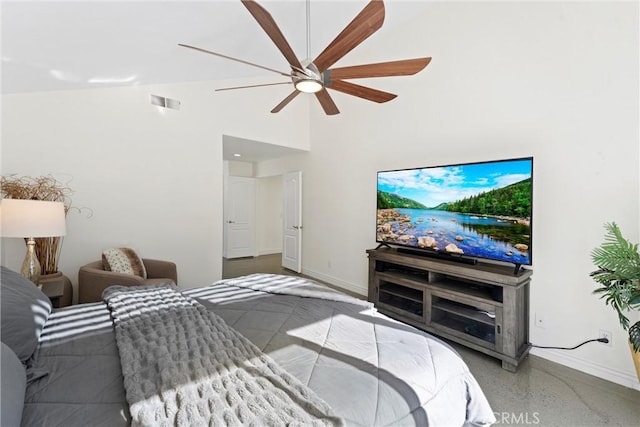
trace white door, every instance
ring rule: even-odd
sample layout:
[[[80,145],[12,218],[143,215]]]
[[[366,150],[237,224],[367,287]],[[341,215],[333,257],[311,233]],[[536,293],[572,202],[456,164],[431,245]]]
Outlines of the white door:
[[[283,192],[284,194],[283,219],[283,240],[282,263],[283,267],[298,273],[302,271],[301,265],[302,233],[302,172],[298,171],[284,174]]]
[[[224,226],[225,258],[233,258],[254,256],[256,252],[255,205],[255,180],[252,178],[228,176],[226,182],[225,188],[224,209]]]

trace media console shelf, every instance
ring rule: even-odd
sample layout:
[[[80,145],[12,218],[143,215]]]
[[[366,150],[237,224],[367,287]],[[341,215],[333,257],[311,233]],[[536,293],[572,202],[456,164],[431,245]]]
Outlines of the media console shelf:
[[[517,370],[518,365],[530,350],[529,335],[529,287],[532,271],[522,269],[515,275],[512,267],[479,262],[471,265],[399,252],[392,248],[367,249],[369,260],[369,282],[368,299],[383,313],[399,320],[502,360],[502,367],[512,372]]]

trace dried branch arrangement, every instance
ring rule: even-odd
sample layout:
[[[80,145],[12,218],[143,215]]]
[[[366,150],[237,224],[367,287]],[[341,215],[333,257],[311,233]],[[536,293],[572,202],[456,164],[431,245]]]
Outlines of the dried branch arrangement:
[[[51,176],[30,177],[28,176],[19,177],[14,175],[2,176],[0,180],[0,192],[3,198],[30,200],[55,201],[64,203],[65,207],[65,214],[70,209],[71,201],[70,197],[72,190],[67,186],[59,182]],[[48,238],[36,238],[35,252],[42,269],[42,275],[56,273],[58,270],[58,265],[62,244],[63,237],[50,237]]]

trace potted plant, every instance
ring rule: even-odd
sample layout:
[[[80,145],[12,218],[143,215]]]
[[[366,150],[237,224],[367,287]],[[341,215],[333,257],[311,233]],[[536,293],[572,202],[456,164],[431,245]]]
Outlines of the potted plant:
[[[640,253],[638,249],[638,244],[633,244],[624,238],[616,222],[605,224],[606,233],[604,242],[599,247],[594,249],[591,254],[594,263],[598,269],[589,275],[601,286],[592,292],[598,295],[617,312],[619,321],[623,329],[628,332],[630,346],[638,377],[640,380],[640,321],[631,325],[626,314],[631,310],[640,310]]]

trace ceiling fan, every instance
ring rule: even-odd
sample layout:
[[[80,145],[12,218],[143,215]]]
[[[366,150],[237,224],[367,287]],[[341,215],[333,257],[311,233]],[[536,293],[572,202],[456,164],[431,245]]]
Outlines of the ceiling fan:
[[[288,73],[190,45],[180,43],[181,46],[264,69],[290,78],[292,81],[225,88],[216,90],[227,90],[286,84],[294,84],[295,90],[270,111],[277,114],[301,92],[314,93],[327,115],[339,114],[339,110],[326,89],[331,89],[372,101],[382,103],[394,99],[397,95],[344,81],[348,79],[394,76],[413,75],[425,68],[432,59],[429,57],[334,68],[328,68],[382,27],[385,15],[383,0],[371,0],[361,11],[342,31],[314,60],[307,59],[303,61],[299,60],[269,12],[253,0],[241,0],[243,4],[285,57],[292,70]],[[307,21],[309,18],[309,9],[307,0]]]

